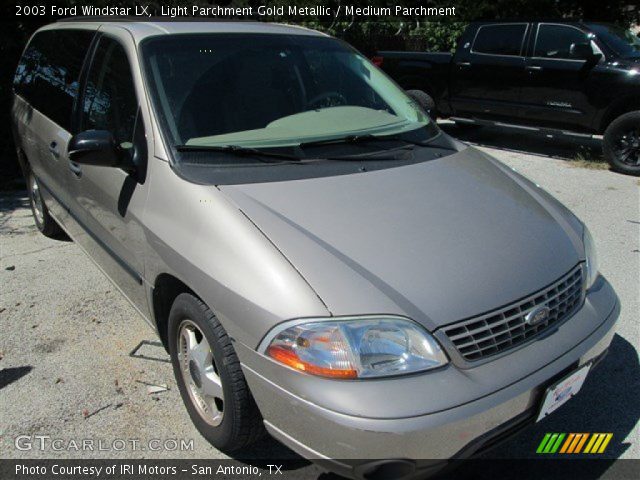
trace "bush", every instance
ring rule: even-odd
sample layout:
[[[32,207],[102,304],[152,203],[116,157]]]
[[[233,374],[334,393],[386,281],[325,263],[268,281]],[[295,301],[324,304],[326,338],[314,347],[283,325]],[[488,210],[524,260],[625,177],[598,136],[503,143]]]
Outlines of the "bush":
[[[463,32],[466,25],[464,22],[409,22],[398,20],[380,20],[380,21],[338,22],[331,24],[320,22],[304,22],[305,26],[333,35],[346,41],[368,56],[372,55],[379,50],[435,51],[443,52],[454,50],[457,40]]]
[[[410,31],[407,40],[409,44],[407,49],[411,50],[446,51],[454,51],[458,40],[465,30],[466,23],[462,22],[425,22]],[[412,48],[414,43],[418,48]]]

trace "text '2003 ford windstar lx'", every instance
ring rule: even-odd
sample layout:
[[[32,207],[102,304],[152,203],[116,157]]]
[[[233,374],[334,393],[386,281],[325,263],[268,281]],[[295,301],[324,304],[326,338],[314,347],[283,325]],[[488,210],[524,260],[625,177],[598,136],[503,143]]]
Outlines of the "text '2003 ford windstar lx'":
[[[69,234],[88,254],[156,330],[170,353],[180,392],[193,422],[204,437],[225,452],[242,448],[267,431],[290,448],[347,476],[376,478],[377,472],[419,473],[436,461],[471,456],[519,427],[548,415],[578,391],[591,367],[607,352],[620,306],[612,287],[598,272],[594,243],[586,227],[554,198],[496,160],[449,137],[379,69],[345,43],[308,29],[257,23],[109,23],[89,20],[57,23],[37,31],[26,48],[15,77],[14,128],[36,224],[45,235]]]

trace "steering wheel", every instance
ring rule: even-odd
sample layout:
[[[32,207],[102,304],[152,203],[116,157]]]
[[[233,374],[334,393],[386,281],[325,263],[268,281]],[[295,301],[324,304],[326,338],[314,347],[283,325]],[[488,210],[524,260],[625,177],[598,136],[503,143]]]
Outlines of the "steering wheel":
[[[347,99],[340,93],[336,91],[327,91],[313,97],[307,101],[307,107],[312,109],[343,105],[347,105]]]

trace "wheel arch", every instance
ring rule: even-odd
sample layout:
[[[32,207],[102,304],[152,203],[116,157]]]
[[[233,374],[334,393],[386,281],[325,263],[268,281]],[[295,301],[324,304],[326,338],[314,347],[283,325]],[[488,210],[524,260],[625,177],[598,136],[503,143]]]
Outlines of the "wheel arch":
[[[198,295],[184,282],[175,276],[169,273],[161,273],[156,277],[152,294],[152,312],[158,334],[163,345],[166,351],[169,352],[168,333],[168,319],[171,308],[176,298],[183,293],[188,293],[202,300],[202,298]]]
[[[628,96],[620,99],[613,103],[604,113],[600,121],[598,129],[598,133],[603,134],[610,124],[617,118],[624,114],[636,111],[640,111],[640,96]]]
[[[21,146],[16,147],[16,154],[19,165],[25,181],[27,181],[28,172],[30,171],[30,167],[29,160],[26,154]]]
[[[434,98],[434,89],[430,82],[423,77],[416,75],[406,75],[399,78],[398,83],[404,90],[421,90],[433,98]]]

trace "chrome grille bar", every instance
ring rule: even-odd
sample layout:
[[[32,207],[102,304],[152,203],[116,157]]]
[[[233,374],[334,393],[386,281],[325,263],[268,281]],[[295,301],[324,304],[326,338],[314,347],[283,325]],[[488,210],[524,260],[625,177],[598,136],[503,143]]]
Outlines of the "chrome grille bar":
[[[526,342],[551,327],[560,323],[574,313],[583,301],[583,269],[581,263],[549,286],[519,301],[483,315],[462,321],[446,326],[441,329],[452,345],[466,361],[477,361],[508,350]],[[525,320],[527,314],[542,306],[549,308],[549,317],[537,325],[528,325]]]

